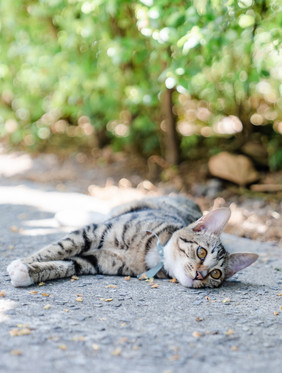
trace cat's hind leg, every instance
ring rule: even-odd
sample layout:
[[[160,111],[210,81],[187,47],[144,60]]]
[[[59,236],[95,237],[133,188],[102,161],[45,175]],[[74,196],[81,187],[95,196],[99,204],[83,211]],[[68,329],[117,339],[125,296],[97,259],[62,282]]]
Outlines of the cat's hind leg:
[[[9,265],[7,269],[10,276],[12,285],[16,287],[25,287],[37,283],[50,280],[68,277],[78,274],[95,274],[96,272],[95,268],[86,260],[78,257],[74,257],[67,260],[59,260],[43,262],[37,262],[29,263],[24,260],[18,260],[14,261]]]

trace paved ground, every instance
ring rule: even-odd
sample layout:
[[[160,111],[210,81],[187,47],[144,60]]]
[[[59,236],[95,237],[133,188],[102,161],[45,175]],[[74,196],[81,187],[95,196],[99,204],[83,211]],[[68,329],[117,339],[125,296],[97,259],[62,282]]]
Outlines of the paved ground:
[[[22,289],[13,288],[6,273],[6,266],[11,260],[28,254],[61,236],[66,230],[57,226],[53,218],[55,212],[67,206],[93,206],[97,201],[77,194],[59,193],[49,188],[31,183],[18,187],[10,182],[0,180],[0,210],[1,228],[0,241],[0,292],[0,372],[29,372],[34,371],[44,373],[75,372],[125,372],[144,373],[209,372],[281,372],[282,360],[281,350],[282,336],[282,250],[272,245],[224,235],[224,243],[233,250],[243,250],[260,253],[260,260],[218,289],[192,290],[165,280],[156,280],[157,288],[152,288],[151,284],[133,279],[127,281],[122,277],[98,276],[83,276],[72,282],[68,279]],[[99,210],[105,205],[99,203]]]

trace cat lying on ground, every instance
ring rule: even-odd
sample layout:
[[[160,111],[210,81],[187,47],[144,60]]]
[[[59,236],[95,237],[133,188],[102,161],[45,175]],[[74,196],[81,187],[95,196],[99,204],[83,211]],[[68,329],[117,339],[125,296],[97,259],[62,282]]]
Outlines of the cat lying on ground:
[[[7,268],[12,284],[16,287],[22,287],[48,280],[86,274],[93,274],[124,275],[137,276],[156,266],[156,277],[160,278],[175,277],[183,286],[196,288],[207,287],[218,287],[227,278],[256,261],[258,255],[251,253],[239,253],[229,254],[222,245],[220,235],[230,217],[230,208],[220,208],[212,211],[203,217],[199,208],[194,202],[183,196],[167,196],[136,201],[115,208],[108,219],[102,223],[98,224],[93,223],[71,233],[58,242],[45,247],[31,256],[13,261]]]

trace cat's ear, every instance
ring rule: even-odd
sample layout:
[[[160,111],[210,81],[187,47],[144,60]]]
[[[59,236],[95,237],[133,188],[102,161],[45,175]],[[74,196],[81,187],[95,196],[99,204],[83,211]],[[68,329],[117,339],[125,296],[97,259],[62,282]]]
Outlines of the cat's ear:
[[[225,278],[229,278],[239,271],[249,266],[253,263],[258,259],[258,255],[253,253],[234,253],[229,256],[227,269],[225,274]]]
[[[230,209],[228,208],[219,208],[209,212],[209,213],[202,217],[194,223],[192,229],[196,232],[204,231],[217,234],[220,234],[223,230],[230,217],[231,213]]]

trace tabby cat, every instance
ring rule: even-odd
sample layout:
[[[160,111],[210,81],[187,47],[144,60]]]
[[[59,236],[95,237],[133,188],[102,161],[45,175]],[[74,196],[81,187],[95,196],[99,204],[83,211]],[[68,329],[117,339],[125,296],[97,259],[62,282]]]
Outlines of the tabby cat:
[[[44,281],[76,275],[93,274],[123,275],[136,276],[162,263],[156,277],[160,278],[175,277],[183,286],[196,288],[207,287],[218,287],[224,279],[228,278],[238,271],[250,265],[257,259],[258,255],[250,253],[227,253],[220,240],[220,235],[230,216],[230,210],[226,208],[220,208],[212,211],[202,217],[200,209],[194,202],[183,196],[167,196],[165,197],[151,198],[133,202],[123,205],[113,210],[110,217],[100,224],[93,223],[71,233],[61,240],[42,249],[29,257],[13,261],[7,268],[12,284],[16,287],[22,287]],[[163,261],[157,246],[158,241],[163,245]]]

